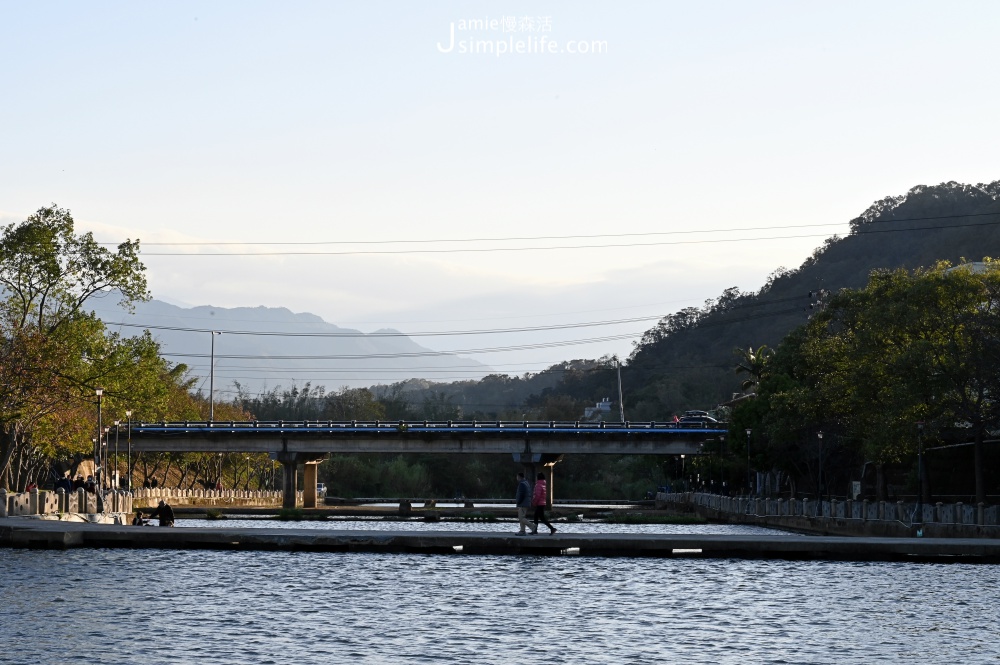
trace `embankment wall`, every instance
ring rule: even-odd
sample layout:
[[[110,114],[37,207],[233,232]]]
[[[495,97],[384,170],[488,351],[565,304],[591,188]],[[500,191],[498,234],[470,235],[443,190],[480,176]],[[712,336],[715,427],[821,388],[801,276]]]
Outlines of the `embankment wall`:
[[[658,493],[656,500],[656,508],[692,511],[709,520],[740,524],[748,524],[820,535],[840,535],[882,537],[911,537],[1000,538],[1000,506],[934,503],[918,505],[912,502],[820,501],[813,499],[778,499],[751,497],[731,497],[702,493],[686,492],[682,493]]]

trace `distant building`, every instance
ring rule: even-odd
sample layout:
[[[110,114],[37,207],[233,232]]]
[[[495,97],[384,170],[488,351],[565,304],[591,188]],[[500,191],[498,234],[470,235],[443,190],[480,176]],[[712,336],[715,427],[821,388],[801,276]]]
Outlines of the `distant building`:
[[[609,398],[605,397],[593,407],[586,407],[583,417],[583,420],[603,420],[605,414],[609,414],[611,410],[611,403]]]

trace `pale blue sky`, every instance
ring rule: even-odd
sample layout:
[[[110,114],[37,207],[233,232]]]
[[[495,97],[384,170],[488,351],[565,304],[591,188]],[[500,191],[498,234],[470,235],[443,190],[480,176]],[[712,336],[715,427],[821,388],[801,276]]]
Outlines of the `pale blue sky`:
[[[0,217],[15,222],[50,201],[72,209],[79,225],[105,240],[267,242],[389,240],[687,231],[846,222],[876,199],[940,181],[980,182],[1000,179],[1000,91],[993,74],[1000,59],[1000,2],[633,2],[420,2],[42,2],[0,2]],[[285,306],[368,331],[387,325],[405,330],[538,324],[662,314],[700,302],[732,284],[754,290],[777,265],[795,267],[838,226],[743,233],[738,238],[803,234],[811,237],[776,241],[530,252],[364,256],[183,258],[152,255],[164,247],[144,247],[153,296],[192,304]],[[606,53],[494,55],[439,53],[452,21],[509,17],[547,17],[547,40],[606,42]],[[629,350],[624,341],[479,360],[546,362]],[[543,32],[475,34],[490,40],[543,36]],[[634,325],[607,329],[608,334],[644,328]],[[496,344],[524,342],[507,336]]]

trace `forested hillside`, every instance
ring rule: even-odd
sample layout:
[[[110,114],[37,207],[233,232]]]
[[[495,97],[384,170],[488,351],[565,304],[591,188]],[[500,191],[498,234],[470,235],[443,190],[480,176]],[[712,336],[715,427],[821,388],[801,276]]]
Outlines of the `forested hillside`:
[[[805,322],[823,298],[841,289],[864,287],[871,270],[930,266],[939,261],[977,260],[1000,253],[1000,181],[971,186],[954,182],[915,187],[906,193],[877,201],[852,221],[849,236],[828,238],[802,265],[794,269],[776,266],[767,283],[757,291],[743,291],[735,285],[698,308],[688,308],[667,316],[643,336],[622,369],[626,419],[661,420],[688,409],[711,409],[739,392],[740,379],[733,371],[739,360],[735,350],[777,345],[788,332]],[[457,417],[570,418],[603,397],[617,398],[617,381],[611,360],[604,359],[563,363],[538,374],[519,377],[494,375],[479,381],[448,383],[413,381],[372,388],[378,394],[404,396],[412,414],[428,413],[428,417],[448,413]],[[764,243],[749,243],[746,251],[767,252]]]
[[[977,260],[1000,253],[1000,181],[972,186],[951,182],[931,187],[917,186],[904,195],[879,200],[852,221],[849,236],[830,238],[795,270],[776,269],[768,282],[758,292],[746,293],[733,286],[703,308],[685,310],[664,318],[641,338],[624,370],[626,416],[635,420],[660,419],[686,408],[711,408],[740,389],[734,369],[739,359],[733,351],[762,345],[775,346],[791,330],[805,322],[824,293],[865,286],[872,269],[913,268],[932,265],[939,261]]]

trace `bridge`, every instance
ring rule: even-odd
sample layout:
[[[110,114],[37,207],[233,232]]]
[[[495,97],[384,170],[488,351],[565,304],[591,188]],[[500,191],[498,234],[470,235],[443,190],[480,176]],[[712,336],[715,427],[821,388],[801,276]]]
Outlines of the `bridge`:
[[[128,438],[134,452],[238,452],[267,453],[283,465],[284,507],[294,507],[298,465],[304,465],[304,507],[316,507],[317,465],[330,453],[476,453],[510,454],[533,474],[535,464],[548,468],[550,497],[552,490],[552,466],[566,454],[617,454],[700,455],[705,442],[723,440],[728,430],[725,423],[711,424],[662,422],[586,423],[567,421],[375,421],[237,421],[136,423],[119,425],[119,435]]]

